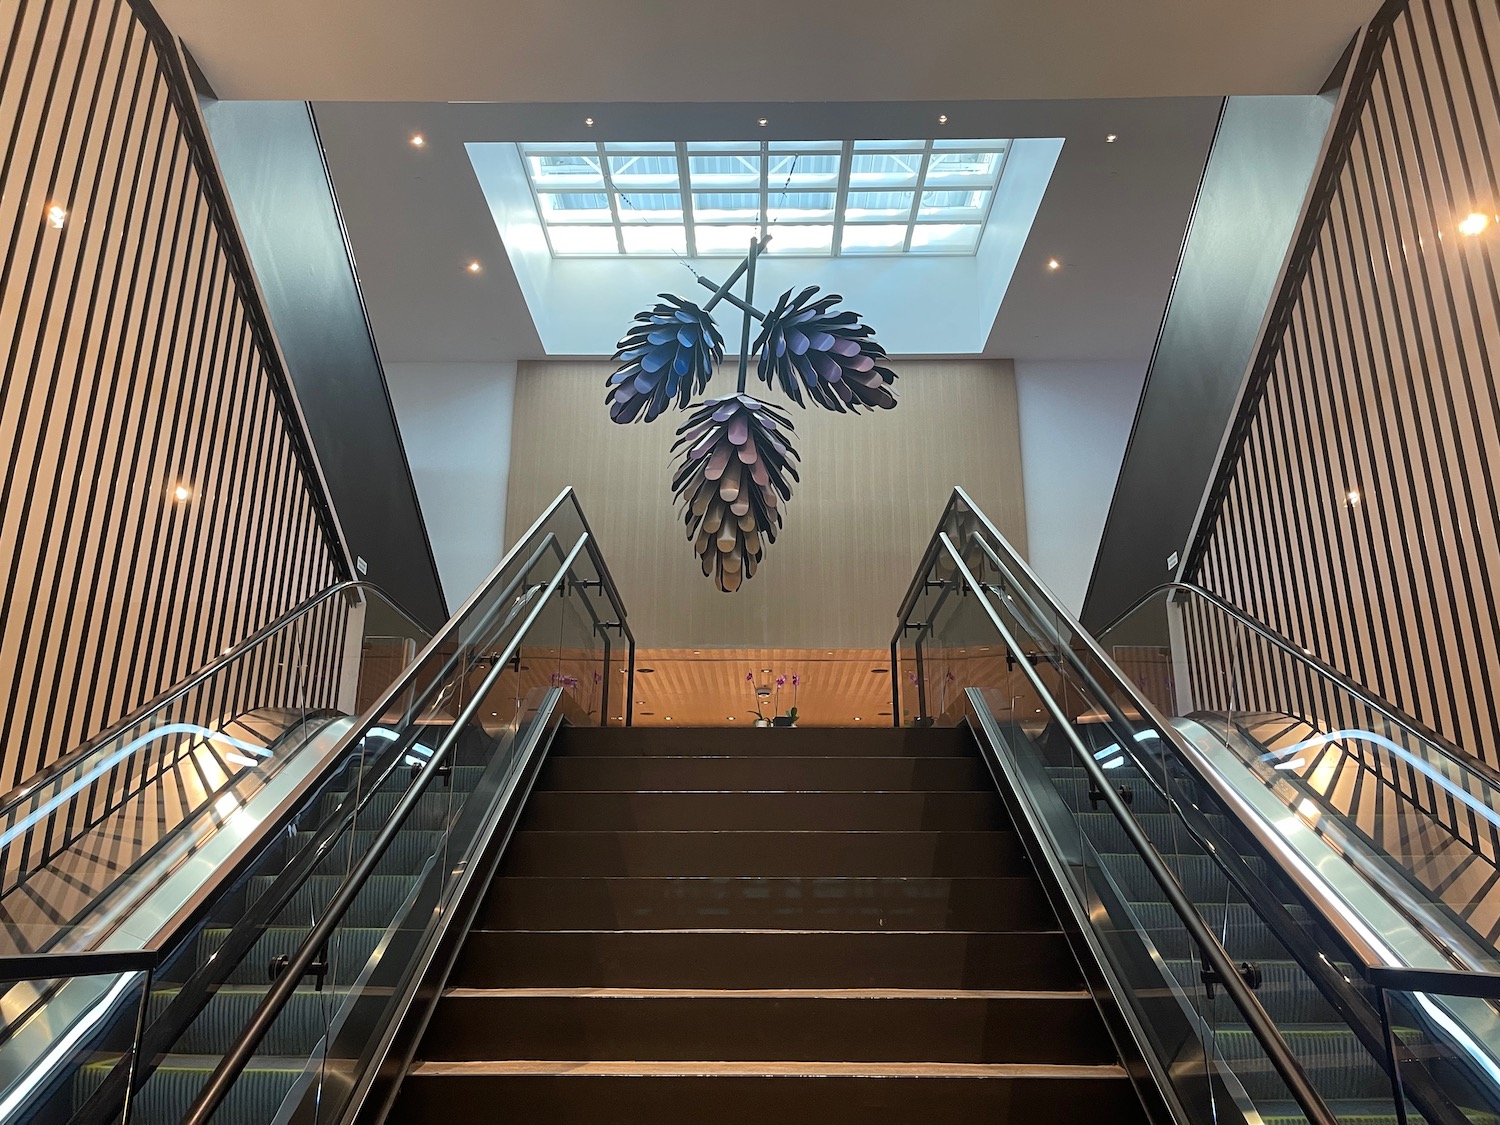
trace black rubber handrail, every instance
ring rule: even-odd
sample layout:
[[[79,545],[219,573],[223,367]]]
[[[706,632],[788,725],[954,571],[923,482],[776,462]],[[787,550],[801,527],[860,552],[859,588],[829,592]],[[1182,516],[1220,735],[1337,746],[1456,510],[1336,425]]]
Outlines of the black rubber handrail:
[[[1215,983],[1223,987],[1303,1113],[1313,1125],[1337,1125],[1337,1120],[1306,1074],[1270,1016],[1240,976],[1230,956],[1205,923],[1197,909],[1112,785],[1026,656],[1026,652],[987,599],[983,589],[946,533],[940,531],[937,538],[956,566],[954,582],[966,583],[1049,713],[1083,767],[1091,785],[1114,816],[1125,835],[1199,951],[1205,966],[1214,973]]]
[[[570,575],[572,567],[590,539],[586,530],[569,552],[532,611],[442,740],[348,877],[344,879],[316,925],[310,931],[255,1010],[247,1026],[208,1079],[182,1121],[182,1125],[207,1125],[294,993],[360,893],[455,746],[461,733],[472,721],[551,596]]]
[[[1427,742],[1460,767],[1481,776],[1500,789],[1500,772],[1412,717],[1403,713],[1342,672],[1299,647],[1212,592],[1193,583],[1170,582],[1156,586],[1095,634],[1101,637],[1158,595],[1173,591],[1185,592],[1201,598],[1296,661],[1306,666],[1413,736]]]

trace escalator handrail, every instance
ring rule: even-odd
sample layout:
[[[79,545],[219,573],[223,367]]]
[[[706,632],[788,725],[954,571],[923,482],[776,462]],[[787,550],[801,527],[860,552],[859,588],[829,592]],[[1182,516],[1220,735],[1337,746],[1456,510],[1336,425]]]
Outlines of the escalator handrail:
[[[955,579],[967,585],[1016,661],[1089,777],[1090,784],[1117,820],[1125,836],[1167,898],[1168,903],[1199,950],[1206,965],[1216,975],[1215,983],[1224,989],[1303,1113],[1313,1125],[1337,1125],[1337,1120],[1284,1039],[1271,1016],[1243,980],[1228,953],[1209,928],[1191,900],[1112,785],[1029,660],[1022,645],[1000,617],[947,534],[940,530],[937,537],[955,565]]]
[[[1104,635],[1159,594],[1175,591],[1185,592],[1201,598],[1294,660],[1306,666],[1409,734],[1430,744],[1461,768],[1479,775],[1500,789],[1500,772],[1412,717],[1403,713],[1342,672],[1283,637],[1212,592],[1194,583],[1168,582],[1155,587],[1097,632]]]
[[[421,633],[430,635],[430,631],[375,584],[366,581],[348,580],[323,589],[233,646],[186,678],[94,736],[74,750],[46,766],[0,798],[0,817],[4,817],[17,805],[30,798],[50,780],[115,739],[125,731],[146,721],[152,714],[165,709],[236,661],[282,632],[337,595],[366,591],[377,595],[405,618]]]
[[[207,1125],[297,989],[319,955],[341,925],[343,919],[446,760],[453,751],[463,730],[471,723],[551,597],[572,572],[572,567],[589,542],[589,533],[584,531],[543,591],[532,610],[483,681],[396,806],[353,870],[342,882],[322,914],[260,1002],[240,1036],[222,1058],[182,1120],[182,1125]]]

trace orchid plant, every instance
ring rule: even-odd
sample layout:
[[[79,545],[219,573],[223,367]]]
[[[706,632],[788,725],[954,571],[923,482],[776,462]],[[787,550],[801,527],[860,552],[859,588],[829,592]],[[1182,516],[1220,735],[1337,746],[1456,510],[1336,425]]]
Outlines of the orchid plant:
[[[774,697],[771,686],[756,686],[754,672],[746,672],[745,681],[751,685],[755,700],[754,713],[758,722],[786,726],[795,725],[798,717],[798,711],[796,703],[798,691],[800,687],[800,675],[796,673],[778,675],[774,681]],[[780,695],[783,689],[787,688],[789,683],[792,695],[792,704],[786,713],[780,711]],[[764,701],[771,700],[772,710],[772,717],[768,719],[763,710]]]

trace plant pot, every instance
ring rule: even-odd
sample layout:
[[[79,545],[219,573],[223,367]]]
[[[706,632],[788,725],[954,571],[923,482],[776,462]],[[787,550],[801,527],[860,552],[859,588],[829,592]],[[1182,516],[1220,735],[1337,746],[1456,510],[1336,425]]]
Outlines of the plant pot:
[[[758,728],[769,727],[772,725],[771,721],[764,719],[756,719],[753,725]]]
[[[796,724],[794,720],[788,716],[777,716],[772,720],[772,724],[776,727],[791,728],[795,728]]]

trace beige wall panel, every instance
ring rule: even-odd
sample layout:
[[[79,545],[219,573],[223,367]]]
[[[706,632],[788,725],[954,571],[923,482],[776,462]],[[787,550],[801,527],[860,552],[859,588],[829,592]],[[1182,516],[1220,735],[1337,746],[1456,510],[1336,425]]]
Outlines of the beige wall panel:
[[[574,485],[624,597],[639,644],[667,648],[882,648],[888,646],[898,606],[952,486],[962,484],[1024,554],[1025,522],[1014,372],[1009,361],[897,362],[899,407],[855,416],[792,408],[801,479],[785,509],[785,525],[754,578],[735,594],[722,594],[702,574],[670,491],[670,448],[683,415],[674,412],[651,423],[622,426],[610,422],[603,400],[609,363],[537,361],[518,366],[506,539],[513,543],[562,487]],[[732,385],[733,369],[726,364],[709,390],[722,392]]]

